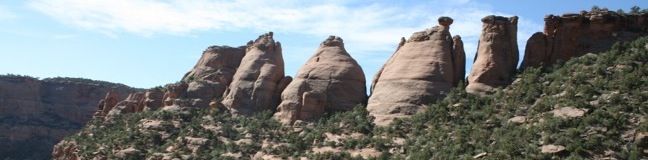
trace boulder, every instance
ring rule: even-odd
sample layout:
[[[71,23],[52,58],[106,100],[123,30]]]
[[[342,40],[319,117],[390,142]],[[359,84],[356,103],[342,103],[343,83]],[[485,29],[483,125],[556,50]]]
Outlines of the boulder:
[[[527,41],[524,59],[520,67],[522,69],[530,67],[542,67],[552,65],[559,61],[566,61],[574,57],[581,56],[587,53],[596,53],[606,51],[610,49],[614,43],[626,41],[630,41],[642,36],[648,35],[648,14],[644,13],[625,15],[605,10],[593,10],[588,12],[584,11],[579,14],[547,15],[544,19],[545,23],[544,31],[536,33]]]
[[[465,90],[469,93],[483,95],[492,91],[496,88],[510,84],[511,80],[515,73],[518,60],[517,31],[517,26],[518,16],[506,17],[490,15],[485,17],[482,19],[483,25],[476,56],[472,68],[470,75],[468,77],[468,85]]]
[[[285,124],[290,124],[297,120],[313,120],[318,118],[326,112],[347,111],[360,104],[365,104],[367,99],[365,77],[361,67],[344,48],[343,40],[339,37],[331,36],[321,43],[315,53],[298,72],[294,79],[286,88],[281,95],[281,102],[274,117]]]
[[[449,27],[452,21],[449,17],[441,17],[439,20],[439,25],[422,31],[413,33],[411,37],[407,40],[402,39],[396,51],[381,69],[374,78],[371,90],[371,95],[369,99],[367,108],[371,115],[375,117],[375,123],[379,125],[387,125],[395,118],[406,117],[414,114],[422,110],[429,104],[438,99],[443,97],[456,83],[459,76],[455,75],[459,69],[454,68],[462,64],[457,64],[460,60],[455,61],[455,51],[463,50],[455,47],[453,40],[449,31]],[[455,45],[458,47],[462,45]]]
[[[558,145],[544,145],[540,147],[541,153],[550,154],[556,154],[565,151],[566,148],[564,146]]]
[[[279,103],[280,99],[280,93],[282,89],[281,83],[284,78],[284,64],[281,47],[280,43],[274,41],[272,32],[260,36],[254,41],[250,41],[246,49],[246,53],[241,62],[239,67],[233,77],[232,82],[229,87],[222,102],[225,107],[229,109],[232,113],[248,115],[265,110],[274,110]]]
[[[128,148],[125,149],[121,150],[120,150],[115,153],[115,157],[122,159],[142,159],[144,156],[141,151],[132,147]]]

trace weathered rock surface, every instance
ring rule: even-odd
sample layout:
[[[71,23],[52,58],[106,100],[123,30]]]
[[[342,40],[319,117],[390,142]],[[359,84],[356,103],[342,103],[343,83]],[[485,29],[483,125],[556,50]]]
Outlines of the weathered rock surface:
[[[127,113],[131,113],[140,112],[143,110],[145,97],[143,92],[136,92],[138,93],[133,93],[129,94],[127,98],[120,102],[115,105],[109,112],[106,116],[106,118],[110,119],[115,117],[115,116]]]
[[[245,56],[243,57],[239,67],[233,77],[233,80],[225,94],[222,104],[229,109],[232,113],[248,115],[265,110],[274,110],[280,102],[280,94],[283,89],[288,83],[282,82],[283,79],[288,79],[284,77],[284,64],[281,47],[280,43],[274,41],[272,32],[260,36],[257,40],[248,42]],[[285,84],[284,87],[280,85]]]
[[[168,84],[165,86],[166,90],[165,94],[163,96],[163,106],[168,106],[179,105],[177,102],[178,99],[187,97],[186,96],[186,92],[188,87],[188,84],[183,82],[178,82],[180,83]]]
[[[331,36],[322,43],[315,53],[298,72],[293,81],[286,87],[281,96],[282,101],[273,117],[285,124],[290,124],[297,120],[313,120],[318,118],[326,112],[347,111],[360,104],[365,104],[367,99],[366,90],[366,85],[364,73],[359,65],[347,52],[344,47],[343,40],[339,37]]]
[[[53,145],[63,138],[76,132],[90,119],[96,110],[97,102],[105,96],[106,92],[112,90],[115,98],[124,98],[116,95],[123,95],[136,90],[124,85],[92,80],[73,78],[49,78],[41,80],[29,77],[8,75],[0,77],[0,159],[46,159],[50,157]]]
[[[455,86],[459,84],[460,81],[465,81],[465,69],[466,57],[463,45],[463,41],[462,41],[460,36],[456,34],[453,38],[453,47],[454,51],[453,52],[454,74],[456,78],[453,82]]]
[[[223,96],[223,94],[231,82],[236,70],[239,66],[242,59],[245,54],[245,48],[242,46],[237,48],[225,46],[209,46],[203,53],[201,57],[193,69],[186,73],[180,82],[169,84],[162,88],[153,88],[143,92],[130,94],[126,99],[120,101],[116,93],[109,92],[104,99],[101,100],[98,105],[99,110],[95,113],[95,117],[106,119],[110,119],[121,114],[155,110],[160,109],[167,109],[174,110],[183,107],[208,108],[210,104],[217,103]]]
[[[467,93],[479,94],[483,95],[491,91],[495,88],[510,84],[512,78],[517,68],[518,57],[517,34],[517,16],[510,17],[493,16],[487,16],[482,19],[483,25],[476,56],[469,76],[468,77],[468,85],[466,88]]]
[[[208,106],[210,102],[215,101],[223,97],[223,94],[230,84],[235,73],[240,64],[242,59],[245,54],[245,46],[235,47],[237,48],[226,46],[211,46],[206,49],[194,68],[183,77],[184,82],[188,83],[187,94],[187,98],[192,99],[192,102],[198,107],[203,108]]]
[[[586,112],[586,110],[576,108],[572,107],[561,107],[553,110],[550,112],[554,115],[552,116],[563,118],[575,118],[584,116],[584,115]]]
[[[164,93],[159,89],[151,89],[145,92],[144,108],[144,111],[147,111],[156,110],[162,107],[163,105],[163,95]]]
[[[548,66],[560,61],[565,61],[577,56],[581,56],[587,53],[595,53],[605,51],[611,48],[614,43],[622,41],[630,41],[642,36],[648,35],[648,14],[644,13],[640,14],[621,14],[603,9],[588,12],[584,11],[578,14],[564,14],[560,16],[552,15],[545,16],[545,25],[544,32],[538,32],[531,36],[527,42],[524,59],[520,68]]]
[[[379,125],[386,125],[396,118],[404,117],[415,114],[437,99],[442,97],[457,83],[459,69],[454,68],[461,65],[455,63],[462,63],[454,60],[455,51],[460,51],[464,49],[455,48],[454,43],[449,31],[449,27],[453,20],[445,16],[438,19],[440,25],[423,31],[414,33],[406,42],[403,37],[397,50],[378,73],[374,78],[371,90],[371,95],[368,101],[368,109],[371,115],[375,116],[375,123]],[[458,43],[457,47],[462,46]]]
[[[53,146],[55,147],[54,148],[52,152],[52,159],[57,160],[77,160],[81,158],[79,157],[78,156],[78,148],[75,142],[73,141],[68,141],[64,140]]]
[[[185,75],[182,80],[187,81],[201,80],[217,82],[224,84],[228,84],[232,81],[232,77],[235,73],[242,59],[245,54],[245,46],[237,47],[236,48],[227,46],[209,46],[203,53],[201,57],[197,63],[192,70]]]
[[[554,154],[559,153],[565,151],[566,148],[564,146],[558,145],[544,145],[540,147],[541,153],[550,154]]]

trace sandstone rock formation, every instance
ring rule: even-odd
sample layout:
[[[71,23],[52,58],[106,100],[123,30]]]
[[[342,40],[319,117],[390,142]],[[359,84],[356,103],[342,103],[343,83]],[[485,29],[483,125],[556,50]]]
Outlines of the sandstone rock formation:
[[[279,103],[280,99],[280,94],[287,83],[281,79],[288,79],[284,77],[284,64],[280,42],[274,42],[272,31],[268,33],[260,36],[254,41],[250,41],[246,49],[246,53],[241,62],[239,67],[236,72],[222,102],[224,106],[231,110],[232,113],[238,113],[248,115],[259,111],[268,110],[274,110]]]
[[[180,83],[169,84],[165,86],[166,90],[165,94],[163,96],[163,106],[167,106],[178,105],[177,101],[178,99],[186,97],[186,91],[188,87],[188,85],[187,84],[183,82],[178,82]]]
[[[576,56],[581,56],[587,53],[594,53],[608,50],[616,42],[633,40],[641,36],[648,35],[648,14],[644,13],[638,14],[621,14],[603,9],[601,10],[594,10],[589,12],[583,11],[579,14],[564,14],[560,16],[552,15],[545,16],[545,25],[544,32],[539,32],[530,37],[526,45],[525,56],[520,68],[547,66],[551,65],[559,61],[565,61]]]
[[[122,101],[118,103],[113,107],[105,117],[109,119],[122,114],[127,113],[131,113],[140,112],[143,110],[145,97],[143,92],[135,92],[137,93],[133,93],[129,94],[127,98]]]
[[[239,65],[242,59],[245,54],[245,50],[244,46],[233,48],[235,47],[223,46],[209,46],[203,53],[201,57],[197,63],[192,70],[185,75],[182,80],[185,81],[202,80],[222,83],[225,84],[229,84]]]
[[[74,141],[70,141],[62,140],[62,141],[55,145],[54,146],[52,152],[52,159],[57,160],[79,160],[80,158],[78,155],[78,147]]]
[[[97,107],[98,108],[94,115],[96,117],[102,117],[108,114],[113,107],[116,106],[119,101],[119,95],[113,91],[111,89],[108,93],[107,91],[105,98],[104,96],[104,99],[101,99]]]
[[[296,120],[313,120],[320,117],[324,112],[347,111],[352,109],[357,105],[366,103],[367,98],[365,76],[360,66],[347,52],[344,47],[343,41],[340,37],[330,36],[322,43],[315,53],[298,72],[294,79],[286,88],[281,95],[281,103],[278,107],[274,117],[285,124],[290,124]]]
[[[454,74],[456,78],[454,79],[453,84],[458,85],[460,81],[465,81],[465,69],[466,57],[463,45],[463,41],[462,41],[460,36],[456,34],[453,38],[453,56],[454,70]]]
[[[164,103],[163,102],[163,92],[159,89],[151,89],[145,92],[144,109],[142,110],[147,111],[156,110],[162,107]]]
[[[194,68],[183,77],[184,82],[188,83],[187,94],[187,98],[191,99],[194,104],[198,107],[203,108],[209,105],[210,102],[217,101],[223,97],[223,94],[230,84],[235,73],[240,64],[242,59],[245,54],[245,46],[237,47],[237,48],[226,46],[211,46],[204,51],[202,56]]]
[[[117,95],[124,95],[137,90],[124,85],[92,80],[73,78],[48,78],[41,80],[24,76],[0,75],[0,149],[0,159],[48,159],[53,145],[63,138],[76,132],[88,121],[96,110],[97,102],[105,96],[106,92],[111,91],[116,99],[123,98]]]
[[[491,91],[495,88],[509,84],[516,70],[518,59],[517,36],[517,16],[510,17],[492,16],[487,16],[482,19],[483,25],[482,32],[480,36],[477,52],[470,75],[468,77],[468,85],[466,88],[467,93],[479,94],[483,95]]]
[[[374,78],[371,90],[371,95],[368,101],[368,111],[376,118],[375,123],[379,125],[385,125],[391,122],[394,118],[405,117],[420,111],[425,108],[428,104],[441,97],[455,85],[459,76],[456,75],[459,69],[454,67],[461,65],[459,61],[461,56],[456,56],[454,52],[464,50],[455,47],[454,43],[449,31],[449,27],[452,23],[452,19],[448,17],[442,17],[438,19],[440,25],[423,31],[414,33],[406,42],[403,37],[397,50]],[[455,63],[454,57],[459,57]],[[460,42],[459,38],[455,39]]]
[[[163,99],[162,92],[160,88],[152,88],[143,92],[139,92],[129,93],[127,97],[121,101],[117,101],[117,93],[110,91],[106,94],[105,98],[101,100],[98,105],[98,110],[94,113],[94,118],[105,119],[111,119],[118,115],[128,113],[132,113],[146,111],[157,110],[163,106]]]
[[[103,100],[101,100],[98,106],[99,110],[95,113],[95,117],[109,119],[119,114],[156,110],[167,106],[173,109],[180,107],[188,107],[207,108],[211,102],[215,102],[222,98],[226,89],[231,82],[236,70],[240,64],[241,60],[245,53],[243,47],[239,47],[235,48],[226,46],[210,46],[203,52],[202,56],[192,70],[185,74],[181,82],[165,85],[165,92],[162,91],[163,88],[156,88],[150,89],[145,92],[130,94],[126,99],[119,101],[115,93],[109,92]]]

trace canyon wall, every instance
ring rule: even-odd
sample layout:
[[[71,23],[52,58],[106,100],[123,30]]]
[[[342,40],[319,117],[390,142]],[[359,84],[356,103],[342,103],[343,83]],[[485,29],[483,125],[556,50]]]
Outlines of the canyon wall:
[[[73,78],[51,78],[40,80],[32,77],[7,75],[0,77],[0,149],[0,159],[48,159],[52,146],[63,138],[76,132],[80,129],[89,121],[96,110],[97,102],[104,97],[106,92],[111,91],[120,95],[124,95],[137,90],[124,85],[92,80]],[[119,98],[124,98],[123,96],[115,96]]]

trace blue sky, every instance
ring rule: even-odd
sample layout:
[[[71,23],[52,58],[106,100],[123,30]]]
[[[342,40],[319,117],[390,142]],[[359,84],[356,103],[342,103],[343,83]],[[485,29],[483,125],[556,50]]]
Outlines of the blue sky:
[[[274,31],[276,40],[281,41],[286,65],[286,74],[293,76],[328,35],[337,35],[345,40],[346,49],[361,64],[369,81],[393,52],[401,37],[409,37],[411,33],[435,26],[438,16],[449,16],[456,19],[450,30],[453,35],[462,35],[467,53],[467,73],[470,69],[481,27],[480,18],[492,14],[508,16],[516,15],[520,17],[518,37],[521,55],[526,39],[533,33],[542,30],[544,14],[558,14],[587,10],[595,5],[613,10],[622,9],[626,10],[635,5],[648,9],[648,1],[633,0],[613,1],[546,0],[542,1],[485,1],[459,0],[451,2],[431,0],[425,1],[363,1],[343,0],[302,2],[295,0],[284,0],[269,2],[259,0],[227,1],[197,0],[193,1],[174,0],[1,0],[0,6],[0,72],[33,76],[42,78],[59,76],[87,78],[121,83],[136,87],[145,88],[176,82],[195,64],[205,48],[211,45],[222,45],[239,46],[265,32]]]

